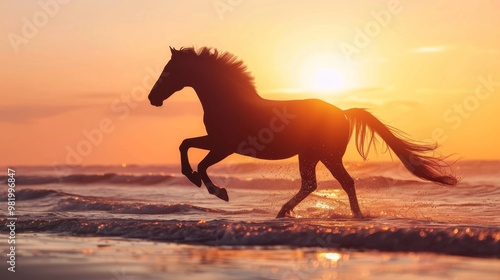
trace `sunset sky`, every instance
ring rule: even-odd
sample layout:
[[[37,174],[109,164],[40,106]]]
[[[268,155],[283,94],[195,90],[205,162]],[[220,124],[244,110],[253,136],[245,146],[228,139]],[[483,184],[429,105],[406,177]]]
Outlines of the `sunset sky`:
[[[500,159],[500,118],[500,30],[500,1],[392,1],[266,1],[262,0],[134,1],[64,1],[48,0],[26,1],[9,0],[0,2],[1,101],[0,106],[0,165],[101,164],[170,164],[179,162],[178,147],[184,138],[204,135],[201,106],[192,89],[187,88],[177,93],[160,108],[152,107],[146,97],[170,55],[169,46],[208,46],[233,53],[243,60],[255,78],[256,87],[263,97],[281,99],[320,98],[344,109],[355,107],[367,108],[387,124],[399,128],[418,140],[438,141],[443,154],[453,154],[456,159]],[[346,159],[360,161],[351,144]],[[193,164],[203,154],[194,153]],[[387,160],[372,154],[371,160]],[[227,160],[245,160],[240,155]]]

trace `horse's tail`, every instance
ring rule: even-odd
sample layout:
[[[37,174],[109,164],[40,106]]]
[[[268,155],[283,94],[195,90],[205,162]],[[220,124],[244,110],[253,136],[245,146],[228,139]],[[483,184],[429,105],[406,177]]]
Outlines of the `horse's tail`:
[[[435,182],[440,184],[453,186],[457,184],[457,178],[450,174],[446,174],[443,170],[450,166],[444,162],[444,158],[440,157],[434,157],[426,154],[435,150],[438,146],[420,143],[411,140],[404,136],[402,132],[394,128],[385,125],[370,113],[363,109],[355,108],[343,111],[350,122],[350,133],[356,130],[355,140],[358,152],[365,159],[367,158],[370,148],[374,144],[375,134],[379,135],[394,152],[402,162],[407,169],[416,176],[423,179]]]

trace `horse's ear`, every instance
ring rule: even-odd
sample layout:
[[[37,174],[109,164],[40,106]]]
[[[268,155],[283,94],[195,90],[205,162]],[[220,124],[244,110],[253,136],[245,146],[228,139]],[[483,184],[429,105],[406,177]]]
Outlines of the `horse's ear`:
[[[172,55],[173,53],[174,55],[175,50],[176,51],[174,47],[173,49],[170,45],[169,47]]]

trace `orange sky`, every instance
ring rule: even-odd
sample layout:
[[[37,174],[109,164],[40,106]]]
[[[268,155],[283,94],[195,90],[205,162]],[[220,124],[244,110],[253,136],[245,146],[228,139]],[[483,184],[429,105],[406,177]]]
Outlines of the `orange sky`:
[[[183,138],[204,135],[201,106],[190,88],[176,94],[160,108],[151,107],[146,97],[158,74],[170,57],[168,46],[210,46],[234,53],[245,62],[255,78],[257,88],[263,97],[286,99],[316,97],[343,108],[366,107],[386,123],[401,129],[418,140],[435,139],[442,145],[441,152],[465,159],[500,159],[500,130],[498,126],[500,102],[500,22],[498,1],[339,1],[230,1],[226,0],[186,1],[62,1],[53,0],[26,1],[9,0],[0,2],[1,64],[0,143],[1,165],[24,164],[118,164],[175,163],[179,162],[178,147]],[[324,73],[336,76],[324,91],[317,91]],[[351,148],[345,158],[361,161]],[[228,160],[242,160],[239,155]],[[372,155],[373,160],[386,159]],[[193,162],[202,155],[194,154]]]

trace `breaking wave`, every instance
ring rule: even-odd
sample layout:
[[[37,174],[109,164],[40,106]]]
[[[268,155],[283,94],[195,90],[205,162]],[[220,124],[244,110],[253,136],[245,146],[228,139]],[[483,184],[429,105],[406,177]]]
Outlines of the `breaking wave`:
[[[60,191],[48,189],[20,189],[22,190],[17,190],[15,193],[16,200],[29,200],[43,198],[49,196],[61,196],[66,195],[68,194]],[[4,193],[0,194],[0,200],[5,201],[7,200],[7,193]]]
[[[34,185],[57,184],[76,184],[80,185],[99,184],[124,185],[169,185],[171,184],[192,185],[183,175],[132,175],[109,173],[104,174],[77,174],[59,177],[49,176],[17,176],[16,181],[18,185]],[[254,178],[243,179],[235,177],[229,177],[213,176],[212,178],[216,183],[221,182],[221,185],[230,185],[237,188],[267,188],[271,186],[276,189],[282,189],[300,186],[300,180],[292,179],[272,179],[268,178],[264,179]],[[424,181],[399,179],[381,176],[372,176],[368,177],[355,179],[356,183],[358,187],[368,187],[372,188],[411,185],[428,185],[429,183]],[[321,183],[327,183],[334,186],[341,187],[336,180],[328,180]],[[0,176],[0,181],[6,183],[7,177],[5,176]]]
[[[106,211],[111,213],[128,214],[182,214],[197,213],[201,212],[208,213],[233,214],[260,213],[266,213],[265,211],[254,209],[246,210],[230,211],[218,209],[202,207],[189,204],[178,203],[172,204],[146,203],[114,201],[106,200],[99,198],[95,198],[79,196],[72,196],[74,197],[64,198],[57,205],[50,210],[55,212],[68,211]]]
[[[37,185],[61,183],[78,184],[109,183],[107,184],[132,184],[151,185],[166,182],[173,178],[173,176],[165,175],[131,175],[111,173],[107,173],[105,174],[77,174],[59,177],[55,176],[17,176],[16,179],[17,183],[23,185]],[[6,182],[7,178],[6,176],[1,176],[0,181]]]
[[[456,255],[490,257],[500,257],[500,233],[498,228],[490,228],[463,226],[394,227],[375,225],[368,220],[368,225],[337,225],[320,220],[302,219],[283,219],[261,222],[231,222],[226,220],[200,221],[180,221],[176,220],[160,221],[153,221],[122,219],[111,219],[103,220],[58,218],[60,219],[27,219],[19,221],[17,229],[20,232],[49,232],[91,236],[113,236],[179,243],[199,244],[213,246],[279,246],[302,247],[347,248],[361,250],[431,252]],[[182,209],[190,206],[176,205],[171,207]]]

